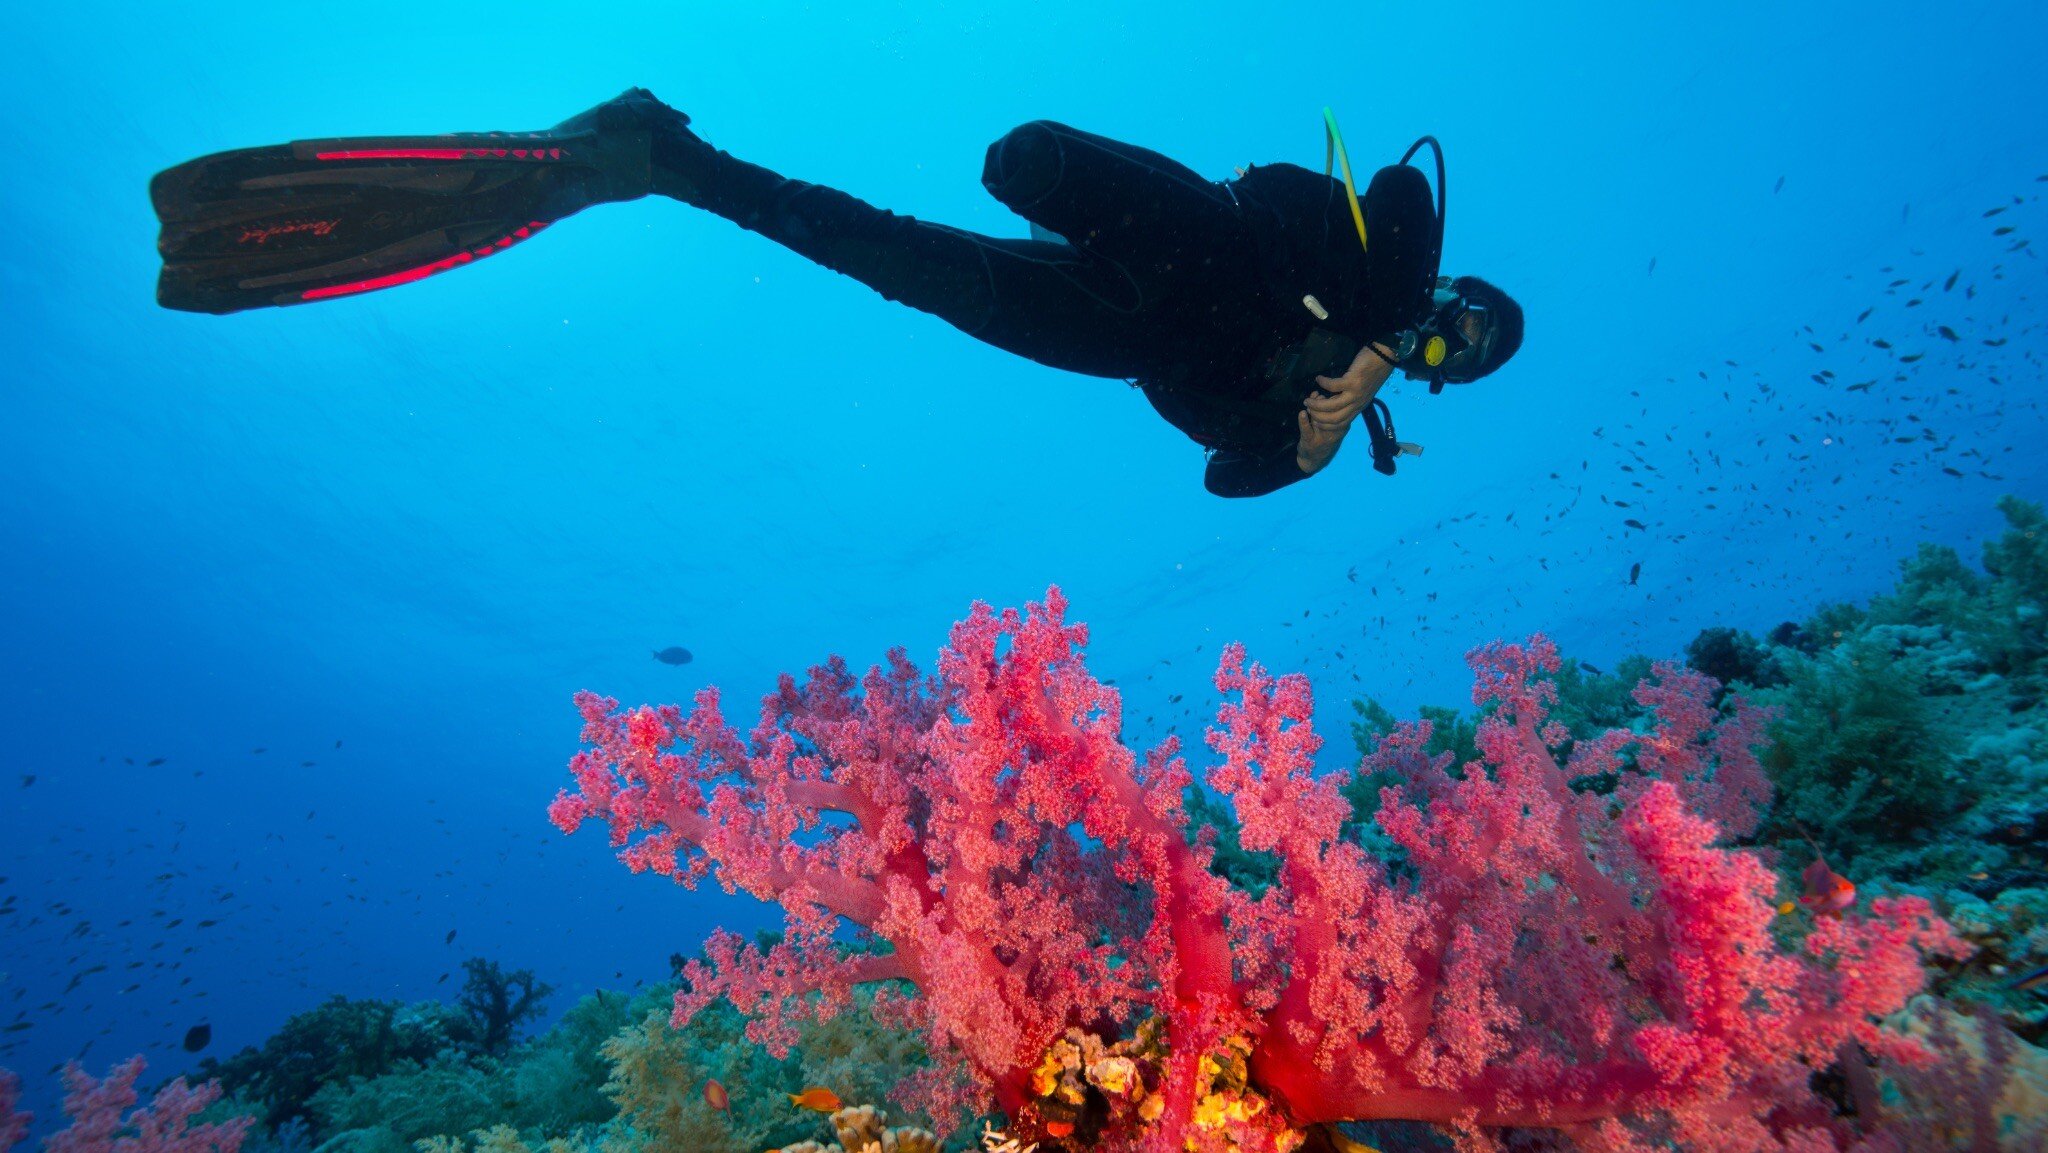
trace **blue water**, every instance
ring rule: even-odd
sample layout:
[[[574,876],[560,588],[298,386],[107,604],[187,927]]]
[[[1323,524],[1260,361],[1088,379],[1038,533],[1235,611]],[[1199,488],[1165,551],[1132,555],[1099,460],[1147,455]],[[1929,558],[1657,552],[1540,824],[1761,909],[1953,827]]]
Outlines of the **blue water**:
[[[775,676],[837,653],[862,666],[899,642],[925,663],[974,598],[1014,606],[1058,583],[1093,630],[1092,669],[1124,687],[1133,744],[1200,729],[1218,645],[1237,638],[1270,667],[1313,675],[1332,767],[1349,757],[1349,696],[1462,704],[1466,648],[1539,629],[1602,666],[1633,650],[1672,656],[1702,626],[1771,624],[1888,587],[1898,559],[1923,539],[1975,549],[2003,492],[2043,498],[2042,266],[2036,247],[2048,161],[2037,61],[2048,18],[2039,4],[1717,4],[1694,12],[1492,4],[1219,8],[1185,4],[425,5],[17,5],[0,20],[0,90],[8,120],[0,208],[0,1023],[0,1054],[48,1116],[56,1063],[149,1054],[154,1075],[193,1067],[178,1041],[203,1020],[224,1055],[328,995],[423,998],[473,953],[536,970],[570,996],[660,976],[716,922],[748,930],[772,919],[756,904],[628,876],[593,835],[564,840],[542,818],[577,739],[572,690],[672,702],[715,682],[742,725]],[[1007,237],[1026,229],[978,186],[984,147],[1016,123],[1046,117],[1162,151],[1219,180],[1247,162],[1322,164],[1321,106],[1333,105],[1361,166],[1390,162],[1423,131],[1442,138],[1451,168],[1446,272],[1477,271],[1524,302],[1530,335],[1507,371],[1434,399],[1413,384],[1388,392],[1404,436],[1428,447],[1389,481],[1351,444],[1326,474],[1263,499],[1227,503],[1202,491],[1200,452],[1121,383],[1064,374],[1000,353],[708,214],[656,199],[588,212],[482,267],[335,304],[213,318],[158,310],[148,176],[195,154],[304,136],[545,127],[632,84],[646,84],[732,153],[912,215]],[[1901,383],[1869,336],[1928,353]],[[674,643],[697,657],[678,669],[648,659]]]

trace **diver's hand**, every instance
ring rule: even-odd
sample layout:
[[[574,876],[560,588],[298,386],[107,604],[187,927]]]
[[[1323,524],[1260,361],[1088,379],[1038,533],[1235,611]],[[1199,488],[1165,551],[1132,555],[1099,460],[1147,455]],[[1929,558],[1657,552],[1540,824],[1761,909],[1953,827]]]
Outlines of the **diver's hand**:
[[[1305,415],[1310,422],[1326,431],[1342,431],[1370,404],[1390,376],[1394,366],[1373,350],[1377,348],[1390,359],[1394,351],[1383,344],[1361,348],[1344,374],[1336,377],[1317,376],[1315,380],[1322,390],[1309,396],[1304,402]]]
[[[1299,433],[1296,456],[1296,465],[1305,476],[1317,473],[1333,459],[1349,429],[1349,425],[1341,425],[1334,430],[1326,429],[1311,419],[1308,411],[1304,410],[1297,413]]]

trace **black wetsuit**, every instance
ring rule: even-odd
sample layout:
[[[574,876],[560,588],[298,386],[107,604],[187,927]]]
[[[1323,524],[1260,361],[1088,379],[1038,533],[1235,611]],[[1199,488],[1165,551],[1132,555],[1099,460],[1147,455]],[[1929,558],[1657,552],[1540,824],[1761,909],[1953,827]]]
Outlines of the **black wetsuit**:
[[[1429,184],[1415,168],[1392,166],[1378,173],[1364,199],[1372,254],[1361,249],[1341,182],[1293,164],[1253,166],[1232,182],[1213,182],[1157,153],[1044,120],[1018,126],[989,147],[982,179],[989,192],[1018,215],[1068,241],[996,238],[891,213],[830,188],[785,178],[691,139],[657,143],[656,162],[678,178],[673,193],[1004,350],[1068,372],[1136,381],[1159,414],[1210,451],[1204,484],[1218,496],[1259,496],[1299,479],[1296,417],[1317,373],[1340,374],[1363,341],[1397,333],[1426,309],[1436,241]],[[1320,321],[1302,300],[1312,295],[1329,317]]]

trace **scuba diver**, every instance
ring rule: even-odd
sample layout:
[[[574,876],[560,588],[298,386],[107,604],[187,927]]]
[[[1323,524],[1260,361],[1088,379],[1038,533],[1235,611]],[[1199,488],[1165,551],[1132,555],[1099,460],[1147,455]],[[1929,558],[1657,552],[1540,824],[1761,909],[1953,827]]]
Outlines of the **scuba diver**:
[[[1379,390],[1395,368],[1431,386],[1477,381],[1508,361],[1522,342],[1522,309],[1500,289],[1476,277],[1439,277],[1445,187],[1441,147],[1426,136],[1358,194],[1333,116],[1326,110],[1326,172],[1285,164],[1249,167],[1218,183],[1152,151],[1042,120],[1016,127],[987,148],[983,187],[1031,225],[1032,239],[994,238],[885,211],[834,189],[787,178],[714,148],[690,129],[690,117],[635,89],[545,132],[325,139],[210,155],[159,173],[150,190],[161,224],[158,302],[172,309],[217,313],[330,299],[403,284],[483,259],[590,205],[659,194],[705,209],[999,348],[1061,370],[1134,382],[1163,417],[1208,451],[1204,485],[1217,496],[1260,496],[1323,470],[1358,417],[1364,416],[1376,470],[1391,475],[1397,456],[1421,450],[1398,440]],[[1436,154],[1436,196],[1422,171],[1406,162],[1427,142]]]

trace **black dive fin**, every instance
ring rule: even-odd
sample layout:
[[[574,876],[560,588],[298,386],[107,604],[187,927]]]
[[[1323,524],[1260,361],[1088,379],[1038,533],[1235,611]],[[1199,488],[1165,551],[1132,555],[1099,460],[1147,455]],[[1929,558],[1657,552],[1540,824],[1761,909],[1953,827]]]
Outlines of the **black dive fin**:
[[[161,172],[151,182],[151,198],[160,221],[158,302],[167,308],[217,314],[333,298],[408,283],[495,253],[592,204],[644,196],[651,188],[650,131],[609,112],[617,100],[547,131],[323,139],[213,154]]]

